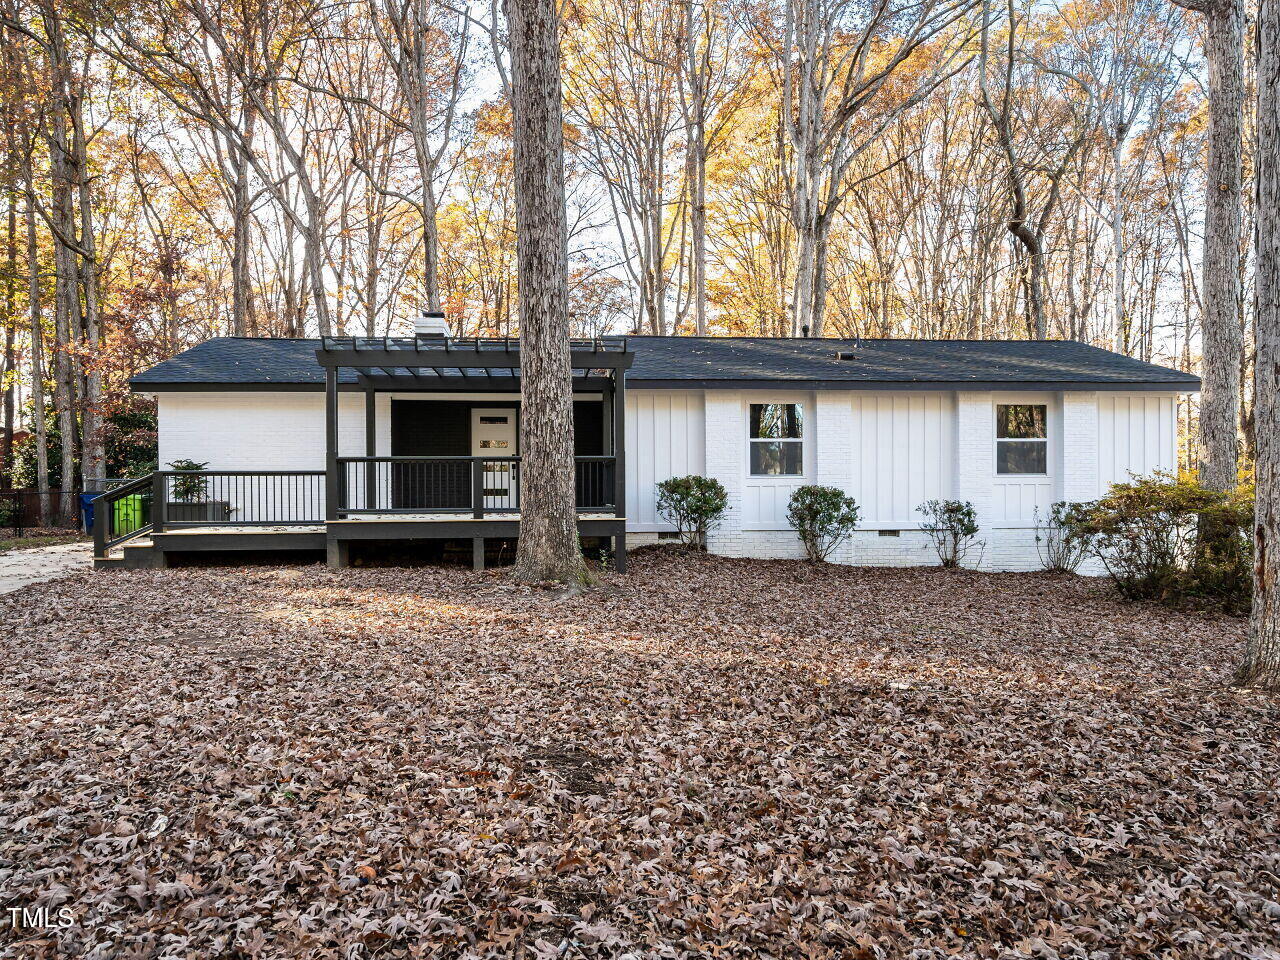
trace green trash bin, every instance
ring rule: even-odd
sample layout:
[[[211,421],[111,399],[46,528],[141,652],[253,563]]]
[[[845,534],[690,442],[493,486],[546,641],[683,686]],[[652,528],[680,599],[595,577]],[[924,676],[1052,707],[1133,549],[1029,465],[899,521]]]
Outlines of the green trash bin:
[[[113,536],[117,537],[127,535],[145,525],[146,521],[143,497],[139,495],[124,496],[113,504]]]

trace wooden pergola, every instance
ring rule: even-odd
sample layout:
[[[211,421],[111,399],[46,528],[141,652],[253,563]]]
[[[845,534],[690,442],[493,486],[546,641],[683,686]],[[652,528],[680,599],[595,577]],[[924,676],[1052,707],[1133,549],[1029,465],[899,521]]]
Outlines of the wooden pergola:
[[[413,337],[323,337],[315,356],[325,372],[326,462],[326,520],[332,525],[343,518],[339,471],[339,390],[359,390],[365,397],[365,458],[376,460],[376,394],[380,392],[516,392],[520,390],[521,351],[519,339],[454,338],[421,335]],[[569,341],[570,361],[575,391],[600,392],[608,441],[607,452],[613,459],[613,509],[619,522],[625,513],[625,375],[634,358],[624,337],[604,337]],[[476,530],[462,533],[476,539],[478,552],[483,550],[483,533],[496,530],[492,518],[486,523],[482,508],[476,503]],[[409,536],[408,521],[379,523],[390,536]],[[467,522],[458,518],[436,528],[458,534],[454,527]],[[340,375],[343,370],[355,372],[355,384]],[[367,537],[373,530],[363,530],[351,536]],[[609,529],[620,542],[625,533]],[[593,528],[601,524],[598,516],[588,523]]]

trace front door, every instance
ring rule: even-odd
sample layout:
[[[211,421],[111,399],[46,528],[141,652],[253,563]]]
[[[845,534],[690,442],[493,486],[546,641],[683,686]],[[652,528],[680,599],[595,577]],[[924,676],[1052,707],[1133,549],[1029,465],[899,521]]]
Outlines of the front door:
[[[473,408],[471,429],[472,457],[487,458],[480,464],[485,510],[518,510],[518,464],[500,459],[490,459],[513,457],[517,455],[517,412],[515,408]]]

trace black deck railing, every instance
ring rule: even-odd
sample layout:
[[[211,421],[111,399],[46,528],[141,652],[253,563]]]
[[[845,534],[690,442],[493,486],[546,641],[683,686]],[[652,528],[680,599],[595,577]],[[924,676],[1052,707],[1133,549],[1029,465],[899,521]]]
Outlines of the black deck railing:
[[[338,458],[338,510],[343,515],[378,513],[400,514],[469,512],[477,518],[490,514],[516,513],[520,510],[521,457],[370,457]],[[612,456],[575,457],[575,483],[577,507],[580,512],[616,512],[615,460]]]
[[[95,557],[105,557],[113,546],[152,531],[153,503],[156,487],[152,475],[119,484],[93,500],[94,514],[93,527]]]
[[[203,471],[158,471],[146,477],[121,483],[94,500],[94,556],[105,557],[115,545],[146,534],[181,528],[317,525],[326,523],[326,475],[324,471]],[[479,519],[489,514],[508,514],[520,511],[520,457],[368,457],[338,459],[338,516],[384,513],[405,514],[468,512]],[[614,457],[577,457],[574,464],[578,511],[622,513],[617,506]]]
[[[94,524],[95,556],[106,556],[111,547],[147,533],[161,533],[167,529],[227,526],[242,527],[325,523],[325,471],[157,471],[149,476],[120,485],[94,500],[95,516]]]
[[[228,471],[161,471],[154,475],[160,490],[163,508],[157,519],[160,529],[217,525],[248,526],[319,524],[325,521],[325,471]]]

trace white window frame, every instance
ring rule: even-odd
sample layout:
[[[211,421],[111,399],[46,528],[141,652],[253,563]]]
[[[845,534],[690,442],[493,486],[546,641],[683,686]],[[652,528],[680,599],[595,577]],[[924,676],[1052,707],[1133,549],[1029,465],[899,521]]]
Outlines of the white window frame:
[[[791,482],[807,476],[808,466],[805,444],[809,439],[810,417],[807,403],[803,399],[771,398],[752,398],[747,400],[746,409],[747,456],[746,468],[748,478],[753,481],[764,481]],[[755,405],[793,405],[799,408],[800,431],[801,435],[797,438],[753,438],[750,433],[751,427],[751,407]],[[800,446],[800,472],[795,474],[755,474],[752,469],[752,455],[753,445],[758,443],[792,443]]]
[[[1049,446],[1053,408],[1051,404],[1042,400],[1008,400],[996,400],[992,408],[993,466],[994,473],[997,478],[1036,477],[1048,477],[1052,476],[1050,455],[1051,451]],[[999,409],[1003,406],[1038,406],[1044,408],[1045,437],[1041,438],[1002,438],[998,436],[1000,416]],[[1045,451],[1045,467],[1043,471],[1031,473],[1023,472],[1000,472],[999,444],[1010,442],[1024,443],[1029,442],[1043,443]]]

